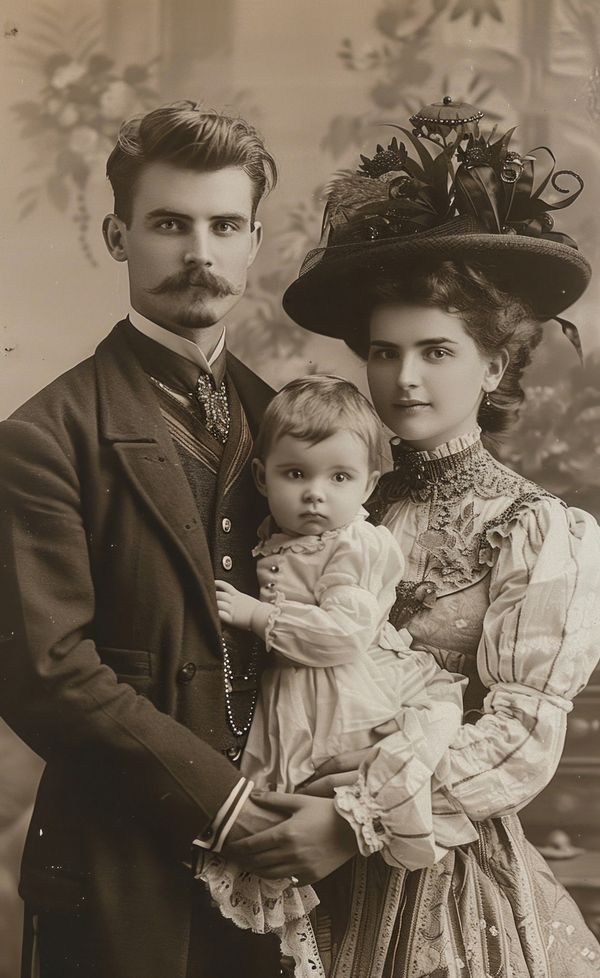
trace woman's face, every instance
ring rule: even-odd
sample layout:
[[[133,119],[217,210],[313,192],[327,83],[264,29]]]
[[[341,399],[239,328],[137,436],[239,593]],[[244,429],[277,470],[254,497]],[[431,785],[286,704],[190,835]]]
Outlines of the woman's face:
[[[383,422],[397,435],[419,450],[430,450],[457,436],[468,433],[475,426],[479,407],[484,394],[496,389],[508,362],[508,356],[505,352],[491,359],[481,354],[459,316],[436,307],[418,304],[388,303],[375,307],[370,319],[370,346],[368,362],[368,379],[374,405]]]

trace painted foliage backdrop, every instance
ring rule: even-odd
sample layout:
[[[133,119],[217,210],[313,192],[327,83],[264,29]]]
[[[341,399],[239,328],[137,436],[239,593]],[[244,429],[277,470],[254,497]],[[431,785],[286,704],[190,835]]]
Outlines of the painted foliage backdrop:
[[[559,221],[595,264],[599,265],[600,7],[596,0],[285,0],[1,0],[3,228],[0,237],[3,300],[0,328],[0,417],[56,375],[87,355],[126,308],[126,274],[104,254],[99,229],[102,216],[112,207],[102,168],[121,118],[164,101],[187,96],[246,115],[262,130],[281,167],[280,185],[261,211],[268,238],[253,272],[249,293],[232,317],[230,333],[233,350],[276,386],[307,370],[334,368],[364,384],[363,366],[340,344],[311,336],[290,323],[280,309],[281,292],[294,276],[304,253],[318,238],[323,186],[336,169],[353,165],[360,151],[371,153],[385,122],[402,122],[422,104],[449,93],[486,109],[488,121],[507,126],[517,123],[521,150],[547,143],[556,152],[559,166],[578,170],[587,184],[583,196]],[[584,371],[552,326],[530,379],[527,417],[503,453],[508,461],[529,477],[600,515],[600,330],[596,317],[598,282],[569,314],[579,323],[587,355]],[[0,732],[0,978],[15,978],[20,907],[15,890],[18,860],[39,764],[4,728]]]

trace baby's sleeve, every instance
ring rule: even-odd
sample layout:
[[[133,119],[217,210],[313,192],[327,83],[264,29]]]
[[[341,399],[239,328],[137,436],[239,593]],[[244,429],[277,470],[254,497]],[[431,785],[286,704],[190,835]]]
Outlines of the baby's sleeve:
[[[289,600],[277,593],[272,615],[267,626],[266,641],[268,649],[299,665],[329,667],[349,662],[372,647],[388,609],[382,611],[381,592],[385,587],[392,595],[403,571],[403,556],[393,536],[383,527],[374,527],[366,523],[350,525],[339,533],[320,577],[314,587],[314,605]]]

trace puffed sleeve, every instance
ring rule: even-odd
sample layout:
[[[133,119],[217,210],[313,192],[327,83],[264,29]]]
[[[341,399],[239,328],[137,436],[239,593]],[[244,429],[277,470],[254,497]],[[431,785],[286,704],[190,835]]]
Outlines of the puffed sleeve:
[[[484,702],[484,714],[476,724],[463,726],[450,748],[449,790],[465,811],[475,821],[519,811],[550,782],[563,751],[567,717],[574,696],[583,689],[600,656],[600,531],[594,519],[581,510],[568,510],[556,499],[538,500],[501,529],[490,532],[488,539],[497,556],[491,572],[490,605],[486,614],[478,654],[479,675],[489,691]]]
[[[335,788],[335,808],[354,828],[361,854],[366,856],[378,851],[388,865],[412,870],[433,865],[451,848],[475,841],[478,833],[463,811],[445,791],[448,762],[448,745],[455,737],[462,721],[462,696],[465,679],[439,668],[430,654],[424,669],[427,685],[417,701],[405,707],[397,716],[398,731],[380,741],[374,755],[369,757],[361,764],[356,784]]]
[[[363,522],[357,522],[340,531],[333,544],[330,555],[314,588],[315,605],[288,600],[281,593],[277,594],[273,614],[268,623],[265,639],[268,649],[299,665],[329,667],[349,662],[369,649],[386,619],[394,599],[395,587],[402,575],[404,564],[402,553],[392,534],[384,527],[375,527]]]

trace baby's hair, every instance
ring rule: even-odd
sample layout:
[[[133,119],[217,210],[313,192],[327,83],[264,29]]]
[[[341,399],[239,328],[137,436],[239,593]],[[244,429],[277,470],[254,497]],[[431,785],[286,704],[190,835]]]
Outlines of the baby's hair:
[[[370,470],[380,469],[381,460],[381,423],[372,405],[353,383],[333,375],[315,374],[298,378],[285,385],[271,401],[265,411],[255,445],[255,454],[263,463],[276,441],[287,434],[315,445],[341,430],[347,430],[359,437],[367,447]]]

